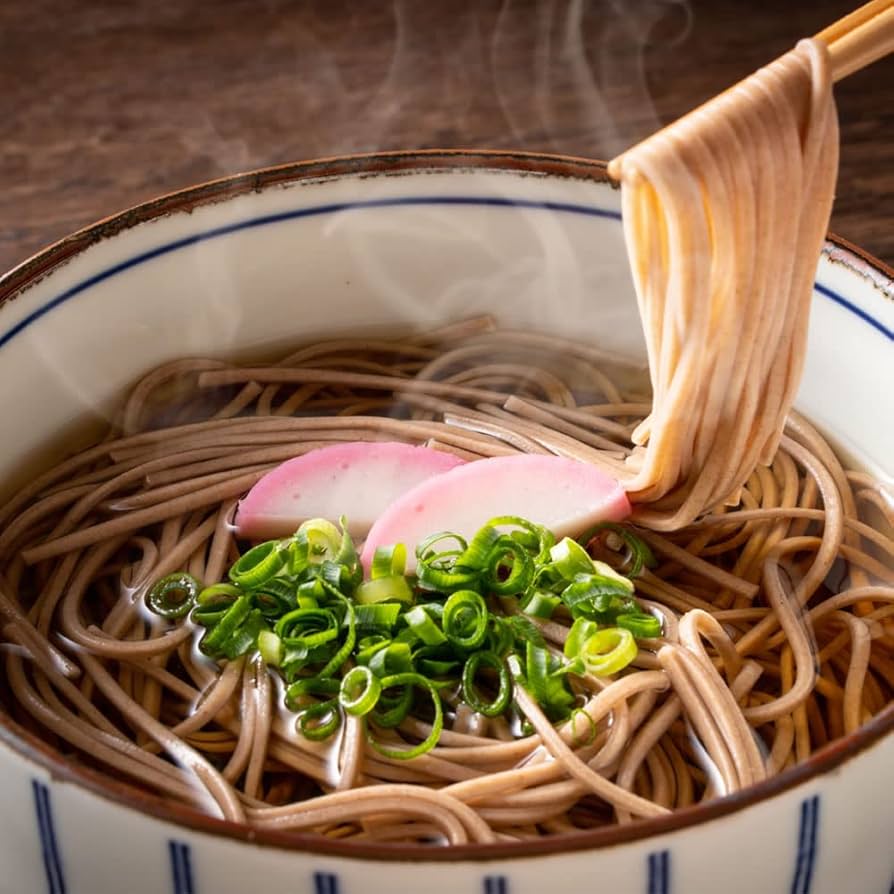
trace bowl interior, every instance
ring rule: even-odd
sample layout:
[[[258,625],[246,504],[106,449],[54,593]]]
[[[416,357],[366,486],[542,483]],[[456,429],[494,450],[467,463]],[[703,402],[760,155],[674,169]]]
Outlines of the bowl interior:
[[[200,355],[253,356],[317,336],[361,330],[394,333],[491,313],[500,325],[582,339],[644,365],[644,349],[620,225],[619,196],[598,165],[480,156],[411,157],[356,165],[302,166],[175,196],[113,220],[55,249],[0,282],[0,381],[18,385],[0,388],[0,498],[54,453],[69,451],[88,420],[106,419],[116,396],[148,369],[170,358]],[[879,372],[890,367],[894,337],[894,302],[884,294],[891,281],[861,271],[855,258],[831,245],[820,262],[810,329],[808,362],[798,404],[853,460],[889,480],[894,479],[894,390],[883,386]]]
[[[305,176],[230,195],[200,195],[148,209],[126,221],[129,228],[107,227],[103,237],[0,305],[0,381],[27,381],[29,401],[15,387],[0,390],[0,412],[5,421],[0,467],[0,493],[43,458],[42,448],[74,421],[106,414],[115,395],[151,366],[178,356],[256,354],[322,334],[361,330],[401,331],[490,312],[503,325],[584,339],[642,362],[644,351],[619,219],[619,197],[598,166],[569,166],[564,174],[505,169],[487,158],[468,165],[344,173],[335,177]],[[881,288],[830,253],[820,262],[805,379],[797,404],[856,459],[887,476],[892,474],[888,445],[894,441],[894,401],[890,389],[877,389],[877,370],[884,369],[894,329],[894,301],[881,300]]]

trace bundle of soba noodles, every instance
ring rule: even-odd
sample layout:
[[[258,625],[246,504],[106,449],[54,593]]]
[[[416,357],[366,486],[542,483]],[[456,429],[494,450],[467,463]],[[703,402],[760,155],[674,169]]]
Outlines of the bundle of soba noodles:
[[[633,477],[626,483],[635,502],[650,505],[639,516],[652,527],[671,530],[693,521],[701,512],[728,499],[737,503],[739,490],[758,463],[769,464],[776,450],[802,371],[814,274],[832,208],[838,159],[838,136],[828,49],[818,40],[804,40],[792,51],[614,160],[608,170],[622,182],[624,227],[649,357],[654,403],[651,414],[633,434],[634,443],[645,446],[630,458]]]

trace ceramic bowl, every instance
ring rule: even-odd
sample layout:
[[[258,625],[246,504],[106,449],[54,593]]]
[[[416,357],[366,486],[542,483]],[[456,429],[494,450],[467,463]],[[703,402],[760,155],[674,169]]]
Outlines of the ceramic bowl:
[[[26,262],[0,281],[0,497],[45,454],[45,447],[85,415],[105,413],[115,393],[152,366],[179,355],[246,353],[272,344],[361,327],[426,326],[488,311],[509,325],[578,337],[598,336],[602,346],[642,358],[643,347],[622,238],[619,197],[599,164],[552,157],[479,153],[418,153],[299,164],[223,180],[151,202],[73,235]],[[855,734],[820,751],[807,762],[747,791],[661,819],[523,846],[471,846],[448,850],[338,844],[300,835],[258,833],[163,803],[73,765],[4,715],[0,720],[0,856],[0,892],[63,894],[207,894],[258,889],[319,894],[378,894],[423,890],[430,894],[540,894],[559,883],[563,889],[635,894],[714,891],[833,894],[894,891],[894,705]],[[828,243],[818,268],[806,374],[797,404],[854,460],[889,480],[894,472],[894,391],[888,381],[894,358],[894,288],[889,271],[837,240]]]

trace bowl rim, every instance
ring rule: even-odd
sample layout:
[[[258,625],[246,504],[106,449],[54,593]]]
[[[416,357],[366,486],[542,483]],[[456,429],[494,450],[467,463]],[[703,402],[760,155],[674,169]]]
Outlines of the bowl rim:
[[[751,807],[830,772],[894,732],[894,704],[889,705],[855,732],[827,744],[802,763],[756,785],[714,801],[679,809],[665,816],[523,843],[467,844],[444,848],[388,843],[367,844],[333,840],[302,832],[260,830],[207,815],[192,807],[174,803],[88,767],[71,764],[54,748],[18,723],[0,705],[0,743],[48,772],[54,782],[72,783],[116,804],[197,832],[273,848],[318,855],[385,862],[422,862],[515,860],[611,847],[672,833]],[[166,194],[90,224],[42,249],[0,277],[0,308],[91,246],[139,224],[283,184],[348,177],[411,173],[432,170],[489,170],[591,180],[613,185],[604,162],[562,155],[502,150],[445,150],[433,149],[338,156],[267,167],[220,178]],[[843,238],[828,233],[835,261],[864,280],[894,279],[894,269]]]

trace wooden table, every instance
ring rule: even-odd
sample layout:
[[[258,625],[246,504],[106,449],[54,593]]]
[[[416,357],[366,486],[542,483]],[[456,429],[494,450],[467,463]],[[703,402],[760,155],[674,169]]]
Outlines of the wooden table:
[[[812,34],[854,5],[854,0],[693,0],[688,9],[681,0],[200,0],[5,0],[0,6],[0,270],[7,269],[47,243],[94,220],[164,192],[222,175],[280,162],[343,153],[414,147],[521,148],[607,158],[789,48],[799,36]],[[832,229],[894,265],[894,57],[843,81],[837,90],[842,132],[841,174]]]

